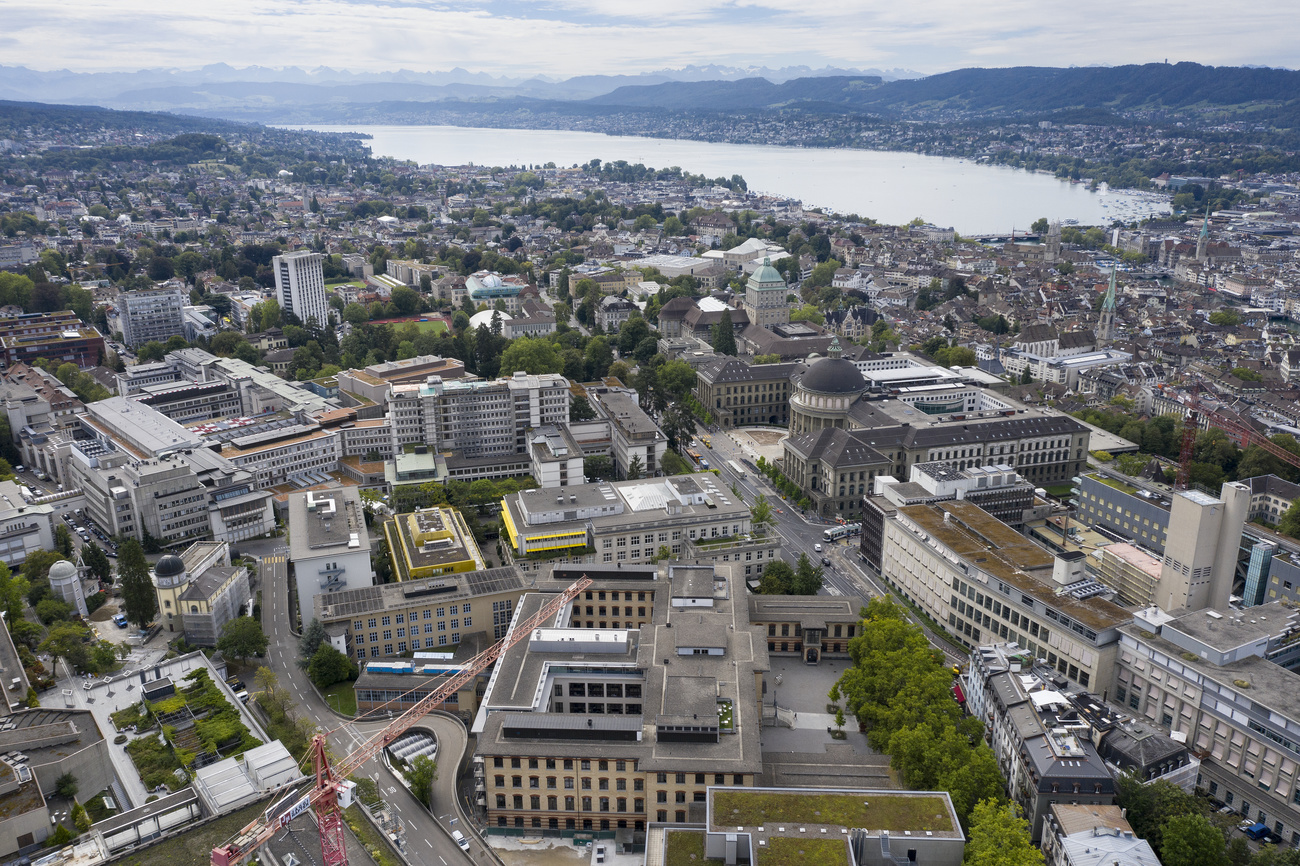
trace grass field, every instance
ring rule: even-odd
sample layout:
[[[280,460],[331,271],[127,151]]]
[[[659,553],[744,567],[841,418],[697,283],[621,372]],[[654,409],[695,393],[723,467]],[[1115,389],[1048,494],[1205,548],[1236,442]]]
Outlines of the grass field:
[[[330,706],[349,716],[355,716],[357,711],[355,695],[353,688],[353,681],[344,681],[324,689],[323,693]]]
[[[411,325],[415,325],[420,331],[429,331],[436,334],[448,330],[446,323],[440,319],[429,319],[424,321],[416,320],[384,319],[382,320],[376,320],[371,324],[386,324],[391,326],[394,330],[399,330]]]
[[[768,838],[766,849],[758,854],[760,866],[848,866],[848,849],[844,839],[794,838],[774,836]]]

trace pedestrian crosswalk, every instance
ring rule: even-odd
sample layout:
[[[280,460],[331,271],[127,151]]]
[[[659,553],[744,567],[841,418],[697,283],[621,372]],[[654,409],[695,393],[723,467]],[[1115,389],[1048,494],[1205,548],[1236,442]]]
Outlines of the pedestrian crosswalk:
[[[266,565],[286,562],[286,557],[282,555],[273,555],[262,557],[262,563]]]

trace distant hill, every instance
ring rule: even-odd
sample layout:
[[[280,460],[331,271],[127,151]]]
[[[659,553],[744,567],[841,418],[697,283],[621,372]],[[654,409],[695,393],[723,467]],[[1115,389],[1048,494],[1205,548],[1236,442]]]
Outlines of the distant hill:
[[[674,110],[702,110],[741,111],[764,110],[811,103],[857,107],[884,83],[879,76],[835,76],[830,77],[800,78],[776,84],[764,78],[750,78],[737,81],[673,82],[654,85],[633,85],[620,87],[607,94],[588,100],[591,104]]]
[[[918,79],[883,82],[880,78],[847,76],[794,79],[778,85],[760,79],[625,86],[588,101],[594,104],[670,110],[765,110],[800,107],[894,114],[924,113],[942,110],[970,113],[1012,115],[1082,109],[1128,110],[1143,109],[1209,109],[1268,105],[1279,106],[1300,104],[1300,72],[1278,69],[1204,66],[1192,63],[1086,68],[1017,67],[1001,69],[965,69]]]

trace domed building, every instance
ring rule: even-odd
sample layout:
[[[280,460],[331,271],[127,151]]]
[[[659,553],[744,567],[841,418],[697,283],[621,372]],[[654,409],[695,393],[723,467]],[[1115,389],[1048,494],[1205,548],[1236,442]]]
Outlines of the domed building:
[[[795,384],[790,403],[790,435],[795,436],[828,428],[848,429],[848,414],[851,407],[868,389],[868,383],[854,363],[840,356],[842,351],[837,338],[832,338],[827,357],[809,361],[809,366]]]
[[[168,554],[160,558],[150,572],[158,600],[158,620],[170,632],[183,632],[188,643],[198,646],[215,646],[224,624],[241,615],[251,596],[250,578],[247,568],[231,565],[228,545],[223,542],[195,542],[182,555]]]
[[[80,569],[72,562],[65,560],[59,560],[50,567],[48,577],[52,592],[69,605],[83,618],[89,615],[82,582]]]

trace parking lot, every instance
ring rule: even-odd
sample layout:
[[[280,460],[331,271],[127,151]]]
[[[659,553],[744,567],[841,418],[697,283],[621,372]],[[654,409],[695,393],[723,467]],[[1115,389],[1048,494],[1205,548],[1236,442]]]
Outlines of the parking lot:
[[[103,529],[97,525],[80,507],[72,511],[63,512],[59,517],[68,527],[75,537],[79,538],[84,545],[93,541],[99,545],[109,557],[113,558],[117,557],[117,546]]]

